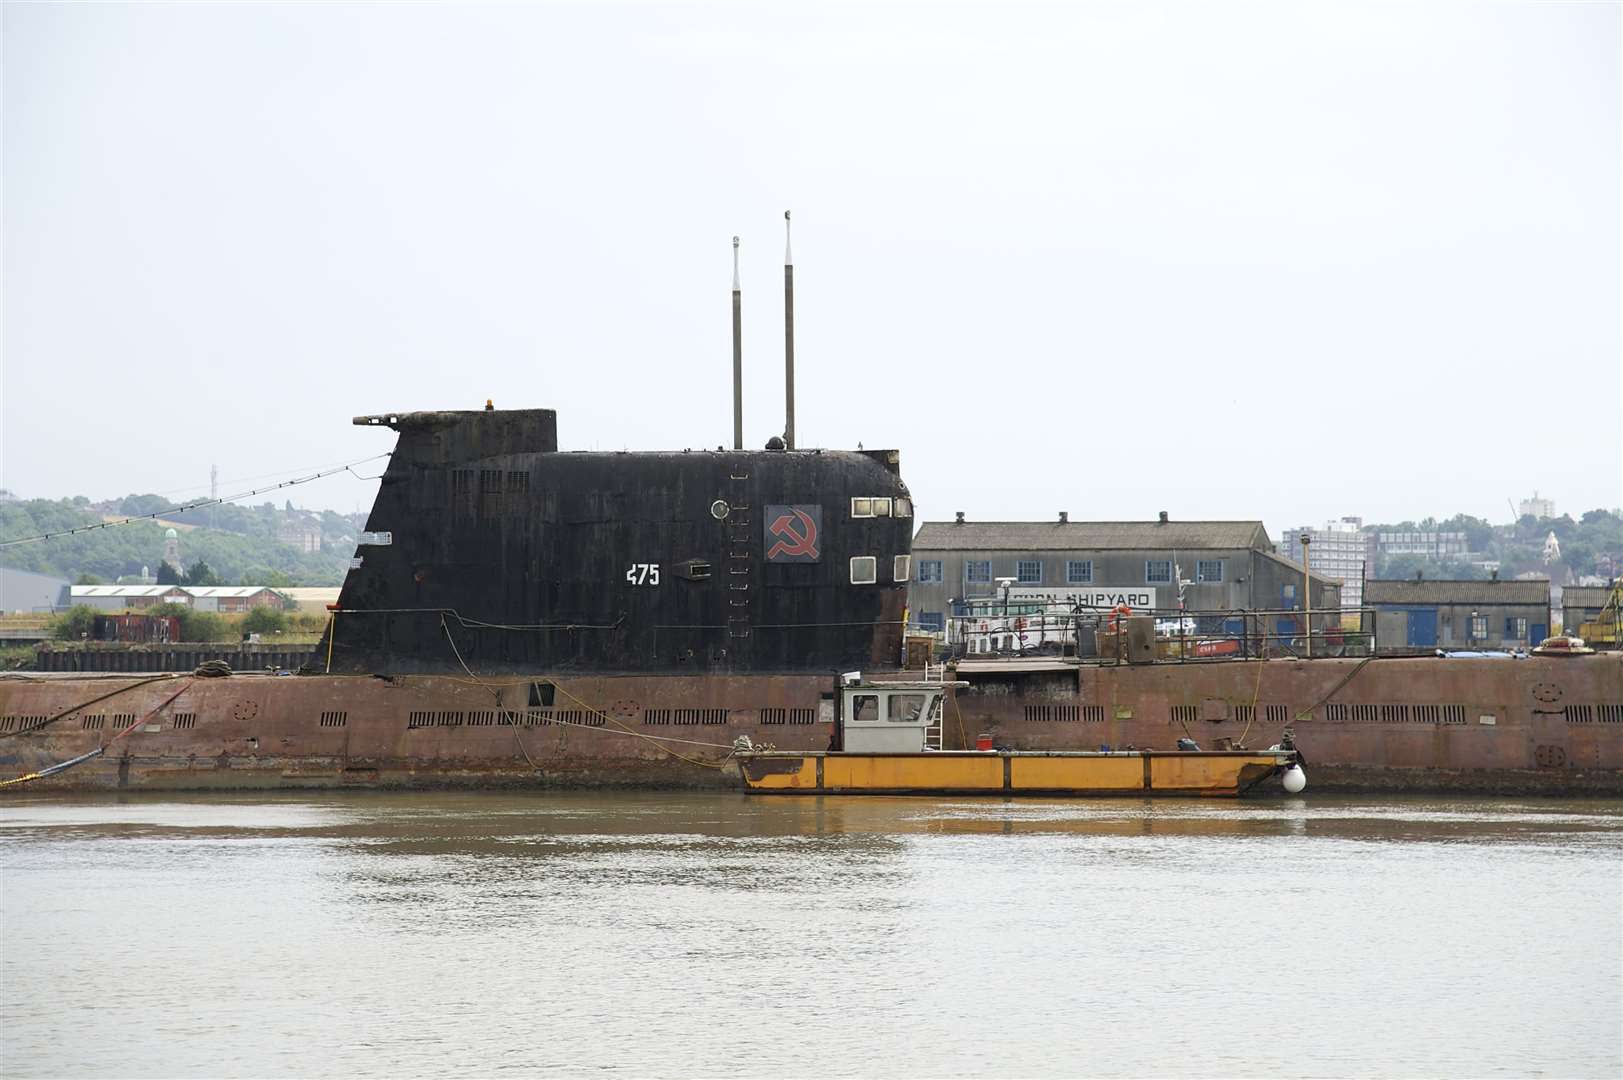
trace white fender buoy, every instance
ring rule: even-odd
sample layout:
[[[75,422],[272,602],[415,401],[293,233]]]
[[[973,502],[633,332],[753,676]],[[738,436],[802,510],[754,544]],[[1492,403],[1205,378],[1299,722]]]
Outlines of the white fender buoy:
[[[1305,772],[1299,764],[1292,764],[1283,774],[1282,781],[1285,791],[1291,794],[1298,794],[1305,789],[1307,782]]]

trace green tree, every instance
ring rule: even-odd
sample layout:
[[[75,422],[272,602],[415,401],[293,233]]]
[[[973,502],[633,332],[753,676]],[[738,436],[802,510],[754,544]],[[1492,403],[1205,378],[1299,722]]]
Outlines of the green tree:
[[[254,606],[244,617],[241,623],[242,631],[261,634],[286,631],[288,622],[286,613],[266,605]]]
[[[222,580],[209,566],[203,559],[199,558],[186,573],[184,579],[184,584],[195,586],[218,586],[223,584]]]
[[[179,572],[170,564],[166,562],[160,562],[156,574],[156,583],[162,585],[182,585],[182,578]]]
[[[173,508],[174,504],[165,498],[155,494],[147,494],[135,495],[131,494],[122,499],[119,505],[119,513],[128,516],[137,516],[163,512]]]
[[[233,636],[230,627],[222,617],[216,613],[197,611],[188,605],[168,603],[147,608],[145,614],[157,616],[173,616],[179,620],[181,640],[189,642],[206,642],[230,640]]]
[[[86,573],[80,573],[75,579],[73,583],[80,586],[97,585],[104,584],[103,579],[94,574]]]
[[[94,620],[97,613],[96,609],[87,605],[75,605],[52,620],[51,627],[52,637],[57,640],[74,641],[89,637],[94,628]]]

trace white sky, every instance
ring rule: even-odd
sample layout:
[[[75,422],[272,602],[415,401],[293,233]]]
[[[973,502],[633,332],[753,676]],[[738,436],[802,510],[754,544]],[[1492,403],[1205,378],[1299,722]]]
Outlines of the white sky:
[[[388,450],[391,435],[349,427],[355,413],[483,405],[556,407],[565,449],[662,449],[730,443],[730,236],[743,236],[747,446],[782,429],[782,210],[796,212],[798,415],[800,445],[898,447],[923,517],[1152,518],[1263,518],[1272,530],[1349,513],[1384,521],[1464,511],[1499,520],[1536,488],[1566,512],[1623,502],[1623,287],[1620,8],[1616,3],[962,7],[103,5],[3,5],[4,353],[0,484],[28,497],[202,492],[217,461],[223,485]],[[373,486],[341,477],[294,490],[296,503],[349,510],[369,505]]]

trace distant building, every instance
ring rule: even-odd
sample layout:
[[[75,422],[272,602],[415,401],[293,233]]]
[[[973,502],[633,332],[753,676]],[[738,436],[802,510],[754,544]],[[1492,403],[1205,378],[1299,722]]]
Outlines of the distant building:
[[[1357,608],[1362,604],[1362,584],[1370,569],[1374,558],[1375,540],[1373,535],[1362,530],[1362,518],[1349,516],[1328,523],[1322,528],[1306,526],[1287,529],[1281,538],[1286,557],[1299,564],[1302,559],[1301,537],[1305,534],[1309,537],[1308,549],[1310,570],[1341,583],[1342,607]]]
[[[213,611],[221,613],[241,613],[258,606],[268,606],[280,610],[286,607],[286,601],[276,590],[262,586],[183,586],[184,591],[191,597],[192,606],[198,611]]]
[[[163,561],[178,573],[184,571],[179,551],[179,541],[177,529],[171,527],[165,530]]]
[[[190,606],[197,610],[225,613],[244,612],[256,606],[286,607],[286,602],[275,590],[260,586],[99,585],[97,586],[71,586],[71,604],[83,604],[107,611],[138,610],[164,603],[176,603]]]
[[[1381,556],[1416,555],[1435,561],[1462,558],[1469,552],[1467,534],[1462,531],[1415,530],[1382,530],[1375,533],[1376,553]]]
[[[164,603],[189,604],[191,599],[182,585],[101,585],[79,586],[71,586],[70,604],[84,605],[107,611],[138,610]]]
[[[1482,649],[1527,648],[1548,636],[1550,623],[1550,582],[1544,579],[1530,581],[1480,580],[1371,579],[1365,582],[1366,605],[1376,610],[1377,647],[1382,654],[1428,653],[1436,649]]]
[[[951,614],[965,614],[970,600],[1000,597],[999,578],[1011,578],[1010,599],[1063,601],[1108,609],[1123,601],[1136,610],[1177,611],[1181,579],[1185,611],[1230,614],[1246,610],[1299,610],[1303,605],[1303,568],[1278,555],[1261,521],[1175,521],[1071,522],[1063,512],[1057,520],[1044,522],[975,522],[964,520],[924,523],[914,541],[909,603],[915,621],[940,631]],[[1340,583],[1314,574],[1312,607],[1319,612],[1340,607]],[[1288,634],[1298,632],[1296,617],[1286,615],[1270,631]]]
[[[1553,500],[1541,498],[1535,490],[1532,498],[1521,500],[1518,504],[1518,517],[1532,516],[1539,519],[1554,518],[1556,514]]]
[[[17,569],[0,567],[0,613],[7,614],[49,612],[66,606],[70,585],[66,579]]]
[[[278,527],[278,540],[304,553],[312,553],[322,550],[322,532],[319,519],[299,514],[293,514],[284,519]]]
[[[1583,586],[1569,585],[1564,588],[1561,597],[1562,625],[1565,633],[1576,635],[1583,623],[1595,620],[1606,603],[1611,590],[1605,586]]]

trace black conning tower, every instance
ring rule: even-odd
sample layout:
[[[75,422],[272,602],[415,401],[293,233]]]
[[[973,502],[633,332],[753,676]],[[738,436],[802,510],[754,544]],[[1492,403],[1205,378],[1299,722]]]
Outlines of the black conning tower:
[[[556,413],[548,409],[391,414],[356,418],[356,424],[389,426],[400,434],[329,633],[333,671],[397,673],[469,670],[477,672],[817,672],[894,667],[899,657],[912,529],[911,505],[895,451],[710,451],[590,453],[557,451]]]

